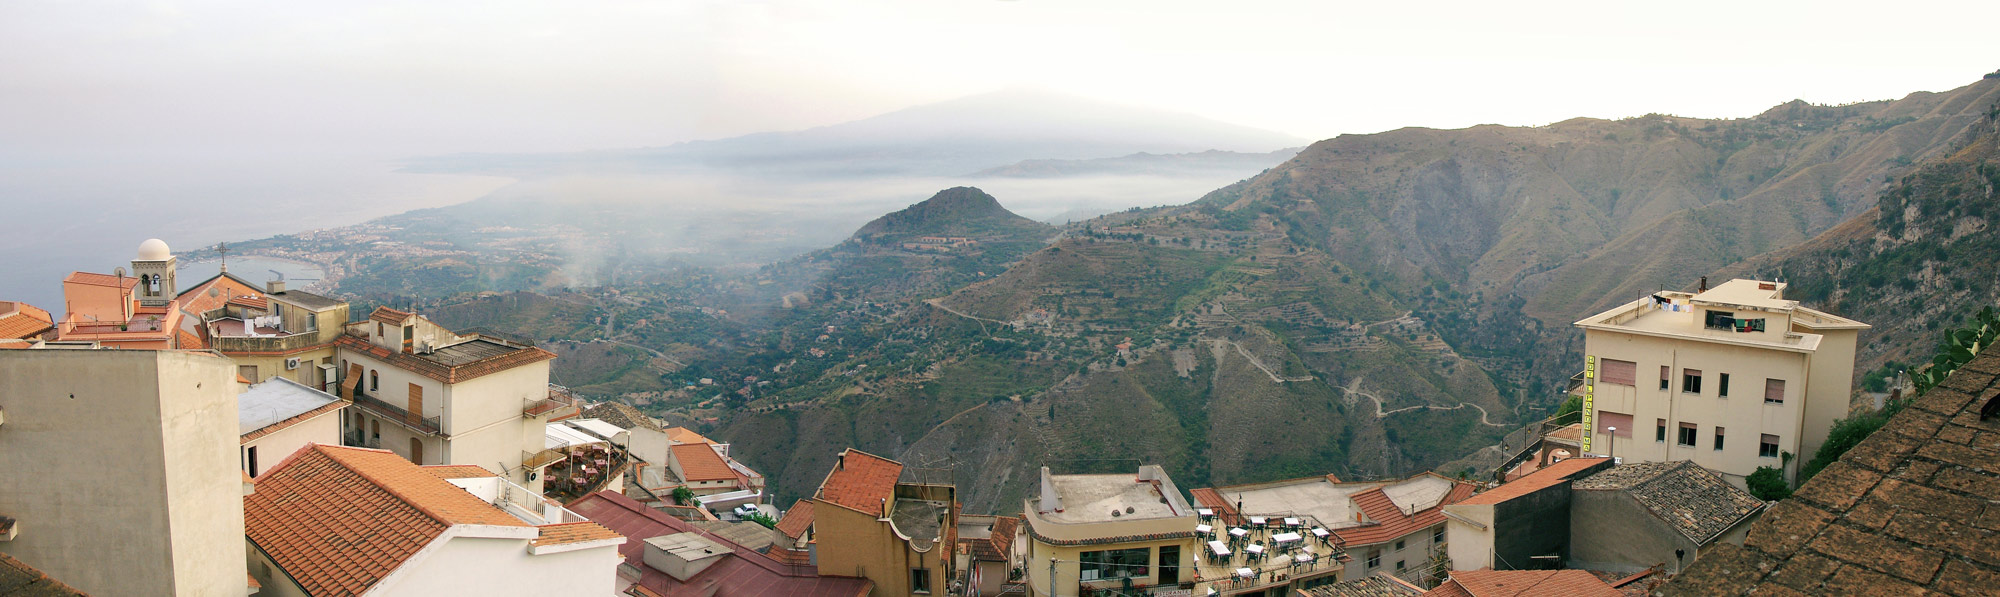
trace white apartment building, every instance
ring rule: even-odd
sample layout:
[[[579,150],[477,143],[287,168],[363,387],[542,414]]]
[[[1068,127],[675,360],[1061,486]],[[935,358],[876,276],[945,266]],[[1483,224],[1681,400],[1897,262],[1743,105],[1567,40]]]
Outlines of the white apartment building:
[[[1737,279],[1700,292],[1658,292],[1574,323],[1586,332],[1584,381],[1572,391],[1584,397],[1584,452],[1640,462],[1691,460],[1738,483],[1761,466],[1780,467],[1785,454],[1797,455],[1785,469],[1787,477],[1823,443],[1833,422],[1848,414],[1858,333],[1869,325],[1801,306],[1783,297],[1785,283]]]
[[[417,466],[390,451],[314,444],[293,454],[258,479],[254,491],[242,500],[249,573],[261,585],[260,596],[615,595],[625,537],[481,468],[468,465]]]
[[[552,416],[575,411],[573,397],[548,382],[553,352],[481,335],[459,336],[415,314],[378,307],[366,321],[349,324],[344,335],[335,341],[342,378],[341,396],[353,400],[345,445],[387,449],[417,464],[465,464],[485,467],[541,494],[541,468],[560,460],[562,455],[546,448],[546,423]]]

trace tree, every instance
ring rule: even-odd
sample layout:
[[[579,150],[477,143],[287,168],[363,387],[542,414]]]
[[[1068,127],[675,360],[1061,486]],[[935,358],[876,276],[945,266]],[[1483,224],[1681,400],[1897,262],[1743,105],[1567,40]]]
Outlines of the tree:
[[[1582,411],[1583,403],[1581,396],[1571,395],[1558,409],[1553,418],[1557,424],[1572,420],[1570,417],[1576,415]],[[1574,420],[1580,421],[1580,417]]]
[[[675,487],[671,495],[674,501],[678,505],[691,505],[695,498],[693,491],[685,486]]]
[[[1791,495],[1792,490],[1783,477],[1783,473],[1781,469],[1770,467],[1760,467],[1745,479],[1748,491],[1754,496],[1764,501],[1773,501],[1785,499]]]

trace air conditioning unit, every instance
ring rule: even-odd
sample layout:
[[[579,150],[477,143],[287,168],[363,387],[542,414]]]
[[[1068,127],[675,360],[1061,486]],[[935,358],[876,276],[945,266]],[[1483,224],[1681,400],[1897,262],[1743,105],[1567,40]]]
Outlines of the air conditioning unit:
[[[288,370],[293,370],[297,369],[300,363],[300,358],[287,358],[285,362],[285,368]]]

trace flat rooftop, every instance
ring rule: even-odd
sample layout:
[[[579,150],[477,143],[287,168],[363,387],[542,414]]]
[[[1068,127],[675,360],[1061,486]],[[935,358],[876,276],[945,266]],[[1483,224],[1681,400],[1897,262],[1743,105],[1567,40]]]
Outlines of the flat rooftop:
[[[1798,301],[1786,300],[1782,298],[1786,283],[1741,279],[1734,279],[1692,296],[1691,301],[1722,306],[1738,306],[1769,310],[1789,312],[1798,305]]]
[[[337,397],[281,377],[274,377],[269,380],[253,385],[238,395],[239,434],[247,434],[340,401]]]
[[[1802,330],[1866,329],[1868,324],[1799,306],[1797,301],[1782,298],[1786,283],[1737,279],[1699,293],[1668,291],[1657,292],[1576,322],[1577,327],[1810,353],[1817,350],[1824,336]],[[1712,309],[1719,318],[1714,328],[1706,318]],[[1738,329],[1729,329],[1733,321]]]
[[[1306,516],[1330,529],[1362,525],[1357,519],[1362,513],[1352,496],[1379,488],[1401,510],[1409,512],[1427,509],[1438,505],[1453,489],[1454,483],[1448,479],[1430,475],[1419,475],[1402,481],[1338,483],[1322,476],[1285,481],[1214,488],[1215,492],[1231,505],[1241,502],[1240,512],[1246,516]]]
[[[1050,477],[1062,505],[1062,511],[1041,513],[1040,518],[1053,522],[1068,524],[1191,516],[1193,512],[1177,512],[1153,482],[1140,481],[1137,474],[1099,474],[1095,475],[1056,475]]]
[[[432,353],[417,356],[445,365],[456,367],[521,350],[524,347],[512,346],[481,338],[475,339],[435,349]]]

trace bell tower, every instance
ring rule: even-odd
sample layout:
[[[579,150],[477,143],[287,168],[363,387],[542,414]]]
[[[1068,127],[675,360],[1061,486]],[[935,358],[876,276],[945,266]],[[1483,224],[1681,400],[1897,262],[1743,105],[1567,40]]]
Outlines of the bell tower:
[[[176,276],[177,258],[173,256],[167,244],[159,239],[148,239],[141,244],[136,257],[132,262],[133,273],[140,279],[134,293],[142,306],[165,306],[177,295]]]

